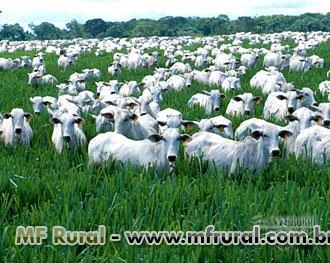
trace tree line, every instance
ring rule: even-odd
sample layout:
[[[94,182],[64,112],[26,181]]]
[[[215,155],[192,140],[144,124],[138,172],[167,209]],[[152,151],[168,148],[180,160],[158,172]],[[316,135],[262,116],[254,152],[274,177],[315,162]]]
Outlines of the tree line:
[[[326,14],[314,13],[306,13],[298,16],[278,15],[252,17],[248,16],[242,16],[231,21],[227,15],[222,14],[216,17],[205,18],[199,17],[193,17],[167,16],[157,20],[149,19],[133,19],[123,22],[107,22],[99,18],[88,20],[83,24],[75,20],[67,23],[65,29],[61,29],[48,22],[43,22],[39,25],[29,24],[30,31],[25,31],[18,23],[14,24],[5,24],[0,26],[0,40],[4,39],[17,41],[22,40],[32,40],[37,39],[41,40],[52,39],[95,38],[114,37],[165,36],[182,36],[186,35],[199,36],[230,34],[237,32],[270,33],[289,31],[298,31],[302,32],[315,31],[330,31],[330,11]]]

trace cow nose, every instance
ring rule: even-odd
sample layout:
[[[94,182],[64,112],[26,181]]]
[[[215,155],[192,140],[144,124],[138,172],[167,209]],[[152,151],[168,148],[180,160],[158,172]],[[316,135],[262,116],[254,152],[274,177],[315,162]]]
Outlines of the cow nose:
[[[192,86],[189,84],[186,86],[189,88]]]
[[[250,111],[245,111],[245,115],[250,115]]]
[[[326,126],[330,125],[330,120],[325,120],[324,119],[323,124]]]
[[[288,111],[291,115],[294,111],[294,108],[293,107],[289,107],[288,110]]]
[[[70,136],[63,136],[63,140],[66,142],[70,142],[71,139]]]
[[[21,134],[22,130],[21,128],[16,128],[15,131],[16,134]]]
[[[97,96],[100,96],[100,92],[97,92]]]
[[[168,161],[171,162],[175,162],[176,158],[176,156],[172,155],[170,156],[168,156]]]
[[[274,149],[276,150],[272,150],[271,155],[275,157],[279,156],[280,154],[280,150],[278,149]]]
[[[215,111],[219,111],[221,109],[219,107],[215,107]]]
[[[40,115],[40,112],[38,111],[34,113],[36,114],[34,115]]]

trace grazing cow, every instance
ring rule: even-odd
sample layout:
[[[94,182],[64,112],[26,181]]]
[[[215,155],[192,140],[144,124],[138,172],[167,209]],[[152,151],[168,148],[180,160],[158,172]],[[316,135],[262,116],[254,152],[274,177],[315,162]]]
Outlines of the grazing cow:
[[[171,172],[172,169],[177,158],[180,144],[180,140],[185,142],[190,140],[190,136],[186,135],[180,135],[179,129],[173,128],[169,128],[162,135],[154,134],[149,135],[146,139],[139,141],[135,141],[117,133],[111,132],[100,134],[93,138],[89,143],[88,150],[89,162],[100,165],[104,163],[111,158],[125,163],[130,162],[130,164],[148,167],[155,164],[157,170],[160,171]]]
[[[219,111],[220,109],[220,104],[221,100],[225,98],[225,95],[220,93],[219,90],[211,90],[210,92],[208,91],[203,91],[203,93],[198,93],[192,96],[188,102],[188,107],[193,107],[194,105],[198,105],[203,108],[205,109],[205,114],[211,114],[212,110]]]
[[[250,93],[243,93],[245,94],[238,95],[233,97],[230,101],[227,107],[226,112],[227,115],[249,115],[254,113],[254,103],[259,103],[261,100],[261,98]]]
[[[190,157],[202,155],[203,159],[207,160],[217,168],[229,168],[229,173],[233,175],[238,167],[236,166],[245,168],[254,173],[259,171],[264,166],[270,162],[272,158],[280,155],[280,150],[278,146],[279,141],[279,137],[284,138],[291,136],[291,132],[287,130],[280,130],[274,127],[269,127],[267,126],[260,129],[253,130],[250,135],[253,137],[248,136],[244,140],[239,142],[224,138],[220,136],[205,132],[200,132],[193,136],[193,140],[186,145],[185,150],[186,155]]]
[[[264,118],[269,118],[273,116],[278,119],[283,119],[288,113],[291,114],[297,109],[298,105],[298,101],[303,99],[305,97],[301,94],[297,94],[297,92],[295,91],[291,91],[286,93],[282,92],[273,92],[269,94],[265,102],[263,113]]]
[[[330,130],[326,128],[319,126],[312,126],[302,131],[297,137],[295,144],[295,153],[297,157],[303,157],[304,159],[311,158],[314,163],[318,165],[323,165],[330,161]]]
[[[122,73],[121,68],[121,64],[117,61],[113,61],[112,65],[111,63],[110,66],[108,68],[108,73],[112,76],[120,76]]]
[[[52,141],[58,153],[62,152],[63,148],[67,148],[70,150],[75,150],[80,147],[86,144],[86,138],[83,132],[80,127],[81,127],[84,121],[82,118],[69,112],[62,112],[60,113],[55,113],[50,120],[54,125],[52,137]]]
[[[2,133],[1,136],[1,140],[4,141],[5,145],[10,147],[14,146],[19,143],[25,146],[29,146],[32,139],[33,133],[31,128],[28,122],[32,117],[31,113],[24,112],[24,110],[20,108],[15,108],[9,113],[5,113],[3,116],[3,121],[1,129]]]

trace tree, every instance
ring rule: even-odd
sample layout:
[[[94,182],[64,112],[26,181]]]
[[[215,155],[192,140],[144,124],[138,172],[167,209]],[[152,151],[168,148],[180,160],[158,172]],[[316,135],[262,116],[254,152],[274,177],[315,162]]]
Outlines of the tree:
[[[26,33],[25,33],[23,28],[17,23],[13,25],[9,25],[7,24],[3,25],[2,29],[0,32],[0,39],[6,39],[14,41],[21,40],[25,40],[26,38]]]
[[[85,25],[84,23],[84,28],[88,36],[95,38],[96,37],[101,33],[104,32],[106,32],[108,28],[108,24],[103,20],[99,18],[98,19],[94,19],[86,21]]]
[[[68,36],[71,38],[83,38],[87,36],[85,29],[83,24],[78,23],[78,21],[74,19],[69,23],[66,24],[66,27],[68,31]]]
[[[35,34],[37,39],[45,40],[50,39],[59,39],[63,38],[63,34],[61,30],[53,25],[53,24],[47,22],[43,22],[39,25],[30,24],[29,26],[34,34]]]

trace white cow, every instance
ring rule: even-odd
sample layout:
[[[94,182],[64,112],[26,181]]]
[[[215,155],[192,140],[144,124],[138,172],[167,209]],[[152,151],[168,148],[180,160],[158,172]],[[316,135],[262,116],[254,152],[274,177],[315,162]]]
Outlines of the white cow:
[[[180,135],[179,129],[173,128],[169,128],[162,135],[154,134],[149,135],[146,139],[139,141],[135,141],[127,138],[123,135],[111,132],[100,134],[91,140],[88,147],[89,162],[96,164],[103,164],[111,158],[125,163],[130,162],[131,164],[148,167],[155,164],[157,170],[160,171],[171,172],[174,164],[177,158],[180,144],[180,140],[185,142],[190,140],[189,135]]]
[[[122,67],[120,63],[117,61],[113,61],[108,68],[108,73],[112,76],[120,76],[122,74],[121,67]]]
[[[221,86],[224,91],[233,90],[240,90],[241,88],[240,79],[236,77],[228,77],[224,79]]]
[[[278,146],[279,142],[279,137],[285,138],[293,134],[287,130],[280,130],[275,127],[269,127],[267,126],[260,129],[253,130],[250,135],[253,137],[248,136],[244,140],[239,142],[224,138],[215,134],[204,132],[200,132],[193,136],[193,140],[186,145],[185,152],[188,157],[197,156],[202,156],[203,159],[209,161],[209,165],[215,165],[215,167],[221,169],[228,168],[230,174],[234,174],[238,167],[243,167],[254,173],[258,172],[261,168],[269,163],[272,158],[280,155],[280,150]]]
[[[32,139],[33,133],[31,128],[28,122],[32,117],[31,113],[24,112],[24,110],[20,108],[15,108],[9,113],[5,113],[3,116],[3,120],[1,129],[2,133],[1,136],[1,140],[4,141],[5,145],[10,147],[14,146],[19,143],[25,146],[29,146]]]
[[[53,134],[52,135],[52,141],[58,153],[62,152],[63,148],[67,148],[70,150],[75,150],[79,147],[85,146],[86,142],[86,138],[84,132],[80,129],[84,121],[81,117],[75,115],[70,112],[62,112],[60,113],[55,113],[50,121],[54,124]]]
[[[119,94],[122,96],[138,96],[141,92],[140,88],[139,87],[139,83],[138,85],[137,81],[129,81],[125,83],[124,83],[122,87],[119,90]]]
[[[227,107],[226,112],[227,115],[249,115],[254,113],[254,103],[259,103],[261,100],[261,98],[250,93],[243,93],[245,94],[238,95],[233,97],[230,101]]]
[[[326,128],[319,126],[312,126],[302,131],[297,137],[295,145],[295,153],[297,157],[303,157],[304,159],[308,158],[312,159],[312,161],[318,165],[323,165],[330,161],[330,130]]]
[[[247,68],[255,68],[257,63],[257,62],[259,55],[253,52],[252,53],[248,53],[242,54],[241,59],[240,57],[241,65],[246,67]]]
[[[318,87],[323,96],[330,94],[330,81],[327,80],[322,82],[318,85],[320,86]]]
[[[72,57],[65,54],[62,54],[59,58],[57,63],[60,68],[65,70],[66,69],[69,67],[72,67],[74,65],[74,61],[73,61]]]
[[[264,67],[268,67],[273,66],[277,68],[281,71],[287,66],[289,65],[289,61],[290,57],[287,55],[282,55],[281,53],[269,52],[265,55],[263,65]]]
[[[301,71],[305,72],[309,70],[311,67],[312,66],[311,61],[309,58],[307,58],[300,56],[294,56],[290,58],[289,70],[295,72]]]
[[[269,94],[265,102],[263,113],[264,118],[269,118],[273,116],[278,119],[282,119],[289,113],[293,114],[292,113],[297,109],[298,105],[298,101],[303,99],[305,97],[301,94],[297,94],[297,92],[295,91],[291,91],[286,93],[282,92],[273,92]]]
[[[211,90],[210,92],[208,91],[203,91],[203,93],[198,93],[192,96],[188,102],[188,107],[193,107],[194,105],[198,105],[203,108],[205,109],[205,114],[211,114],[212,110],[218,111],[220,110],[220,106],[221,100],[225,98],[225,95],[220,93],[219,90]]]
[[[177,91],[179,91],[187,87],[187,88],[191,87],[192,75],[188,73],[183,74],[185,75],[174,75],[170,77],[167,81],[167,82],[169,85],[169,87]]]

